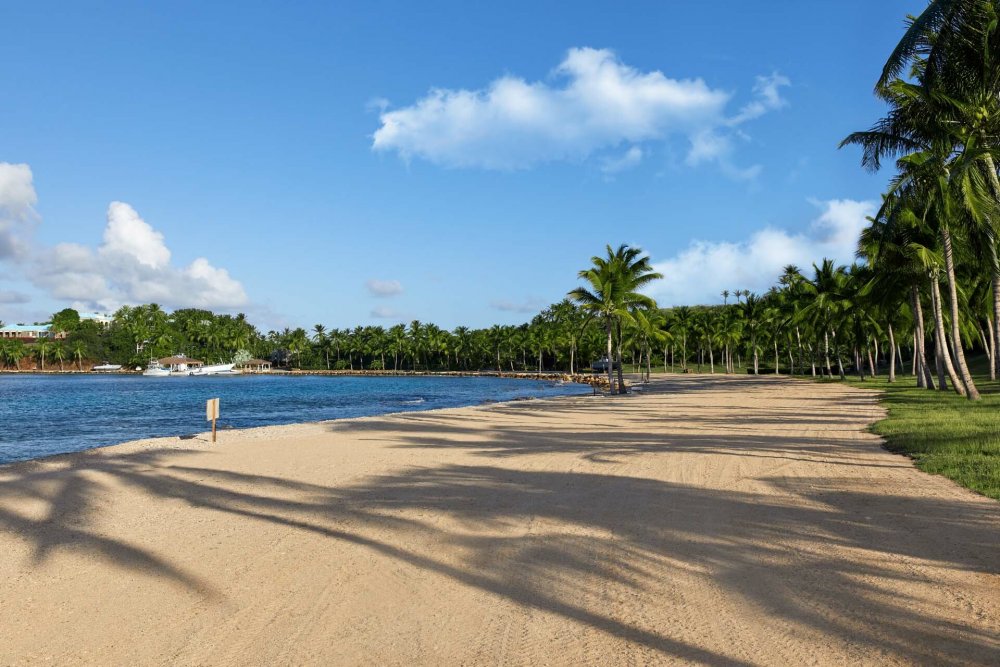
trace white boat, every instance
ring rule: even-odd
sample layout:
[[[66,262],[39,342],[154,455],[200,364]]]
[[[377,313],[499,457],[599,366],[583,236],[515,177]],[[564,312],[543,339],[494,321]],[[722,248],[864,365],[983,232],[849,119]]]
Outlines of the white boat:
[[[217,364],[198,367],[190,372],[190,375],[195,376],[222,375],[236,375],[241,373],[242,371],[235,369],[235,363],[231,363],[227,364]]]
[[[166,377],[171,375],[170,369],[162,366],[159,362],[155,360],[151,362],[143,372],[143,376],[154,377]]]
[[[102,372],[107,372],[118,371],[122,369],[122,365],[118,365],[105,363],[106,364],[99,365],[92,368],[93,371]]]

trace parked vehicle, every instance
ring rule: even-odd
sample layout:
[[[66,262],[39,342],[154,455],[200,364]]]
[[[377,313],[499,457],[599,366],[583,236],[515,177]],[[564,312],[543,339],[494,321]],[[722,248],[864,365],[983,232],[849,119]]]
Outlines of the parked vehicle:
[[[608,357],[605,356],[591,363],[591,370],[596,373],[607,372],[610,364]],[[612,366],[612,370],[616,371],[620,369],[620,362],[615,361]]]

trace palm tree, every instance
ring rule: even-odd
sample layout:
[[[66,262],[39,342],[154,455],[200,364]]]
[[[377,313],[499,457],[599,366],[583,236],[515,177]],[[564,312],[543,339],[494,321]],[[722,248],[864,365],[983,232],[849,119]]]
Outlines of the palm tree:
[[[617,360],[613,348],[614,336],[622,321],[632,319],[631,311],[637,308],[656,308],[655,300],[637,291],[663,276],[652,269],[648,256],[642,256],[641,249],[622,244],[615,250],[608,244],[605,257],[595,256],[591,259],[593,267],[579,271],[579,277],[587,282],[588,287],[578,287],[568,294],[593,316],[601,320],[605,327],[609,387],[612,393],[616,393],[613,374],[616,361],[618,365],[618,393],[624,393],[624,380],[622,376],[620,334]]]
[[[920,206],[921,217],[934,225],[942,243],[951,329],[951,349],[964,391],[972,401],[980,397],[968,369],[963,350],[955,260],[953,225],[970,236],[985,232],[993,279],[994,303],[994,334],[1000,331],[1000,258],[997,251],[1000,188],[995,159],[1000,153],[1000,34],[996,0],[933,0],[919,17],[911,19],[910,26],[888,60],[876,85],[876,93],[891,105],[888,114],[869,131],[852,134],[844,142],[863,146],[863,166],[877,171],[883,158],[896,155],[900,174],[894,181],[891,193],[909,194]],[[899,78],[909,64],[914,83]]]
[[[406,327],[400,323],[390,328],[388,335],[388,345],[393,354],[394,360],[394,371],[398,371],[401,357],[405,354],[407,342]]]
[[[500,325],[494,325],[488,330],[488,335],[491,347],[495,354],[496,364],[498,372],[502,372],[501,351],[502,346],[509,340],[509,333],[507,328]]]
[[[81,341],[74,341],[71,345],[70,350],[73,356],[77,361],[79,371],[83,371],[82,364],[83,359],[86,352],[86,345]]]
[[[838,321],[841,306],[840,295],[844,283],[847,279],[846,267],[836,265],[832,260],[824,258],[820,265],[813,264],[814,276],[812,280],[804,280],[801,285],[803,295],[810,300],[808,305],[800,311],[799,317],[810,324],[814,331],[823,336],[822,347],[824,353],[826,374],[832,375],[830,352],[830,343],[832,335],[841,380],[845,378],[839,347],[837,343],[835,326]]]
[[[328,340],[325,326],[321,324],[315,324],[313,328],[314,333],[313,338],[317,348],[324,353],[327,371],[330,369],[329,352]]]
[[[670,329],[673,336],[681,338],[682,356],[682,369],[687,370],[687,338],[693,327],[694,323],[693,311],[687,306],[681,306],[674,309]],[[739,297],[743,292],[737,291],[735,296]]]
[[[60,367],[60,371],[64,371],[64,363],[66,356],[66,346],[61,342],[56,342],[53,347],[52,351],[52,355],[59,363]]]
[[[34,345],[34,350],[35,354],[40,361],[41,366],[40,370],[45,371],[45,356],[52,350],[53,342],[44,338],[37,341]]]
[[[16,370],[20,370],[19,362],[27,353],[23,342],[19,340],[13,340],[8,343],[6,354],[8,360],[14,363]]]
[[[749,341],[753,360],[754,374],[759,374],[759,339],[760,333],[767,320],[767,316],[765,302],[754,293],[745,293],[742,305],[742,312],[746,330],[749,334]]]

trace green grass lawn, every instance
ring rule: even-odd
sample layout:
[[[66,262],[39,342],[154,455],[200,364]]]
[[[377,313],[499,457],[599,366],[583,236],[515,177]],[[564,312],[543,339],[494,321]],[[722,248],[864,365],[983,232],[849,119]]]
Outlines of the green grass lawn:
[[[929,473],[942,475],[981,494],[1000,500],[1000,386],[988,380],[986,360],[970,359],[977,386],[983,397],[981,401],[973,403],[951,391],[930,391],[916,388],[914,378],[908,374],[898,376],[895,383],[889,384],[885,375],[861,382],[854,378],[848,381],[855,386],[881,389],[884,393],[882,401],[888,412],[887,418],[874,424],[871,431],[885,438],[887,449],[911,457],[919,469]]]

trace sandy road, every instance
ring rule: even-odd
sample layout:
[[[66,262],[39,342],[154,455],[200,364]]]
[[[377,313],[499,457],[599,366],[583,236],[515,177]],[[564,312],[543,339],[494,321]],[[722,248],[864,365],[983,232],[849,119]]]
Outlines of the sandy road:
[[[904,458],[887,453],[864,428],[881,414],[871,394],[835,385],[767,378],[688,376],[655,382],[650,393],[620,398],[581,397],[228,433],[216,448],[201,440],[162,439],[0,469],[0,664],[553,664],[995,664],[1000,658],[1000,504],[917,470]]]

